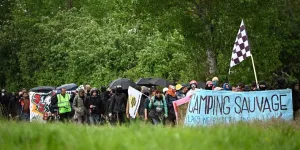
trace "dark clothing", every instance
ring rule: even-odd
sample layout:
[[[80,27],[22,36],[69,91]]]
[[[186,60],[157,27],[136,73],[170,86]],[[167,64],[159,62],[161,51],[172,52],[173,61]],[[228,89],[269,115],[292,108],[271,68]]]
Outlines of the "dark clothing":
[[[1,115],[5,118],[8,118],[8,106],[10,98],[6,93],[3,97],[2,94],[0,98],[0,104],[1,114],[0,117]]]
[[[20,116],[21,106],[20,102],[19,101],[19,97],[12,97],[9,102],[8,109],[8,113],[12,115],[12,117],[19,116]]]
[[[138,112],[139,116],[143,118],[144,116],[145,107],[146,109],[147,107],[146,108],[145,105],[147,97],[148,96],[142,95],[140,103],[138,110]],[[149,106],[149,103],[148,104]]]
[[[300,92],[293,89],[292,92],[293,107],[294,112],[300,109],[300,98],[299,100],[300,96]]]
[[[114,113],[124,113],[126,111],[127,99],[125,95],[126,94],[120,93],[116,93],[118,94],[114,94],[111,98],[111,100],[109,108],[109,112]]]
[[[107,91],[103,91],[105,92],[100,93],[100,96],[99,94],[102,103],[103,109],[103,114],[106,114],[104,115],[108,114],[108,107],[109,107],[108,103],[109,97],[110,99],[109,92]]]
[[[70,117],[72,117],[70,112],[66,112],[66,113],[59,114],[60,117],[60,121],[65,122],[66,122],[72,118]]]
[[[176,116],[173,105],[173,101],[174,101],[178,100],[176,96],[175,97],[171,97],[173,96],[167,94],[165,99],[166,99],[167,104],[168,114],[167,121],[171,122],[174,126],[176,123]]]
[[[102,102],[99,96],[93,97],[95,96],[91,96],[90,99],[89,98],[87,102],[89,107],[91,111],[91,114],[97,114],[99,115],[104,113],[103,108]],[[92,108],[90,107],[93,106]]]

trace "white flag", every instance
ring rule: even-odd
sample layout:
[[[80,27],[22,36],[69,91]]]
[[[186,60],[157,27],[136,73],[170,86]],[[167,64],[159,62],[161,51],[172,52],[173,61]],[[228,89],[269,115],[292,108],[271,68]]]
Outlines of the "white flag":
[[[140,102],[142,95],[143,94],[139,91],[131,87],[129,87],[128,92],[129,109],[129,113],[132,118],[135,118],[138,110],[139,108]]]

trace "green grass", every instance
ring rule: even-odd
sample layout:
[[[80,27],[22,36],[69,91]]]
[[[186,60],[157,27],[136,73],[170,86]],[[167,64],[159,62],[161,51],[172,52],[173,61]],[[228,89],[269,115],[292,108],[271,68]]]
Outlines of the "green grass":
[[[120,150],[127,149],[147,149],[151,150],[166,149],[174,150],[177,149],[181,150],[218,149],[245,149],[264,150],[273,149],[300,150],[300,133],[299,126],[294,123],[280,122],[258,123],[245,123],[230,125],[221,125],[209,127],[199,127],[195,128],[179,127],[174,128],[148,125],[132,125],[128,127],[91,126],[87,126],[72,124],[48,124],[28,123],[2,122],[0,124],[0,150],[11,150],[15,149],[24,150],[38,150],[49,149],[53,150],[60,149],[69,150],[78,149],[83,150],[106,149]]]

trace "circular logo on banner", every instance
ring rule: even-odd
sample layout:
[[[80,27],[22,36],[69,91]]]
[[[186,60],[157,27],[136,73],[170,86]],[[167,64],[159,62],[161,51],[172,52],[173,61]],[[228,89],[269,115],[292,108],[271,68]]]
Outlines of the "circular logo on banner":
[[[134,96],[130,95],[129,98],[130,103],[132,108],[136,105],[136,98]]]

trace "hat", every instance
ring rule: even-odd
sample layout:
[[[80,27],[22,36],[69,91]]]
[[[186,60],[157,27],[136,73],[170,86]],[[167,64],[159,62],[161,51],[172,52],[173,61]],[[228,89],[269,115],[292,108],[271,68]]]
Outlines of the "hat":
[[[213,84],[212,81],[208,81],[207,80],[206,85],[209,85]]]
[[[175,89],[178,91],[179,90],[183,87],[181,84],[177,84]]]
[[[163,92],[164,94],[167,90],[168,92],[168,88],[164,87],[166,88],[163,88]]]
[[[219,81],[218,77],[214,77],[213,76],[212,81]]]

